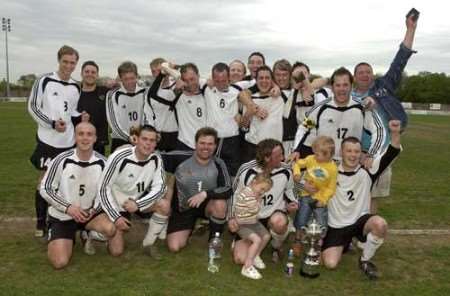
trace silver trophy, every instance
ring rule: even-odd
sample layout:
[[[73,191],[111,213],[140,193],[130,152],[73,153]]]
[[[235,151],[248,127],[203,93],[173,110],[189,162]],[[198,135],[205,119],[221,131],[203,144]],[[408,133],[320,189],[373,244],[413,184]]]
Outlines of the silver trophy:
[[[306,227],[302,227],[302,230],[304,233],[302,244],[305,251],[301,262],[300,273],[301,276],[311,278],[317,278],[320,274],[319,270],[320,266],[320,248],[321,250],[320,242],[323,237],[325,232],[322,226],[315,221],[314,217]]]

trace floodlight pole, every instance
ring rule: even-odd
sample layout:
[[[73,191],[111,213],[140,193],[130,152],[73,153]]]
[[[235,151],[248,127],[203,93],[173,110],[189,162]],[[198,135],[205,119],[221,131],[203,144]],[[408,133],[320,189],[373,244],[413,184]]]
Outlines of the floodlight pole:
[[[10,95],[9,73],[9,65],[8,46],[8,32],[11,32],[11,19],[9,18],[4,18],[3,16],[2,21],[2,31],[6,32],[5,33],[5,37],[6,57],[6,76],[7,80],[6,89],[6,98],[9,99]]]

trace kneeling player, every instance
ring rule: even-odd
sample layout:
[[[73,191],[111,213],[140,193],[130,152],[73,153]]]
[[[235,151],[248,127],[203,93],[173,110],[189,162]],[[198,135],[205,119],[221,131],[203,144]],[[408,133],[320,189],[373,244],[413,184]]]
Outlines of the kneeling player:
[[[164,178],[164,171],[160,155],[154,151],[157,143],[157,132],[152,126],[144,126],[139,129],[135,146],[116,150],[109,158],[100,181],[99,191],[102,207],[105,212],[101,216],[108,216],[110,220],[114,222],[117,230],[113,238],[108,241],[109,251],[114,257],[122,254],[124,250],[124,233],[129,231],[131,225],[130,218],[133,213],[145,218],[151,212],[148,231],[143,241],[143,246],[153,259],[160,259],[161,255],[154,244],[167,222],[170,208],[167,200],[163,199],[166,189]]]
[[[84,229],[97,231],[108,237],[113,237],[115,230],[114,225],[108,220],[96,215],[100,208],[100,202],[96,197],[97,185],[106,161],[103,156],[93,151],[93,146],[96,141],[96,133],[95,128],[92,124],[83,122],[77,125],[75,132],[76,147],[60,154],[54,159],[45,174],[40,187],[40,193],[50,205],[49,212],[48,257],[54,268],[59,269],[64,267],[70,262],[76,231]]]
[[[400,152],[400,121],[392,120],[389,124],[391,135],[391,144],[380,156],[374,159],[372,168],[366,169],[359,164],[361,153],[361,143],[355,136],[344,139],[341,146],[342,152],[342,162],[338,169],[337,187],[335,196],[330,200],[328,208],[328,220],[329,228],[323,244],[323,261],[325,266],[329,268],[336,268],[342,256],[344,250],[355,236],[361,241],[365,241],[362,255],[359,261],[359,266],[363,273],[370,279],[379,278],[376,266],[370,261],[378,248],[382,245],[387,232],[387,223],[382,217],[370,214],[370,190],[379,175],[384,171]]]
[[[189,151],[174,151],[164,154],[163,157],[167,171],[175,175],[175,185],[174,196],[172,199],[172,214],[169,220],[167,231],[167,239],[169,250],[173,252],[179,251],[187,245],[188,239],[191,234],[196,222],[197,218],[209,218],[210,233],[209,238],[211,239],[216,232],[222,234],[225,222],[227,205],[226,200],[231,196],[231,181],[225,163],[220,159],[214,156],[217,145],[218,137],[215,129],[209,127],[199,128],[195,136],[195,149],[193,152]]]

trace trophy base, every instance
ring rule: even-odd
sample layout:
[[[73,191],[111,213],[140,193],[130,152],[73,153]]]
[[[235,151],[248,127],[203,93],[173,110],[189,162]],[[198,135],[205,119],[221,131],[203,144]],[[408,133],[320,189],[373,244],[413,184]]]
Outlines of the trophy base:
[[[311,278],[311,279],[319,277],[320,273],[307,273],[302,270],[300,270],[300,275],[303,277],[307,278]]]

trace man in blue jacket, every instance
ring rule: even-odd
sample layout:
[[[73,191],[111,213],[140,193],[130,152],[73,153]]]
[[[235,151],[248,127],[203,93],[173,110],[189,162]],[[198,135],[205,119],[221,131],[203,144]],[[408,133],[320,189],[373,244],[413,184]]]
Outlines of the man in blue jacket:
[[[354,88],[351,95],[364,101],[367,97],[371,97],[375,101],[374,111],[381,117],[386,135],[383,147],[386,148],[390,141],[388,125],[389,120],[396,119],[401,121],[402,130],[404,130],[408,121],[407,115],[399,99],[395,97],[395,91],[398,87],[400,83],[403,71],[411,55],[417,52],[412,49],[417,23],[417,19],[412,16],[406,17],[406,31],[404,39],[399,48],[389,69],[385,75],[375,79],[371,65],[365,62],[358,63],[354,69]],[[389,167],[374,185],[374,190],[371,197],[380,197],[389,195],[391,172]],[[362,136],[363,150],[367,151],[370,145],[370,136],[366,133]],[[371,212],[376,214],[376,204],[372,198]],[[372,159],[365,160],[365,166],[370,168]]]

